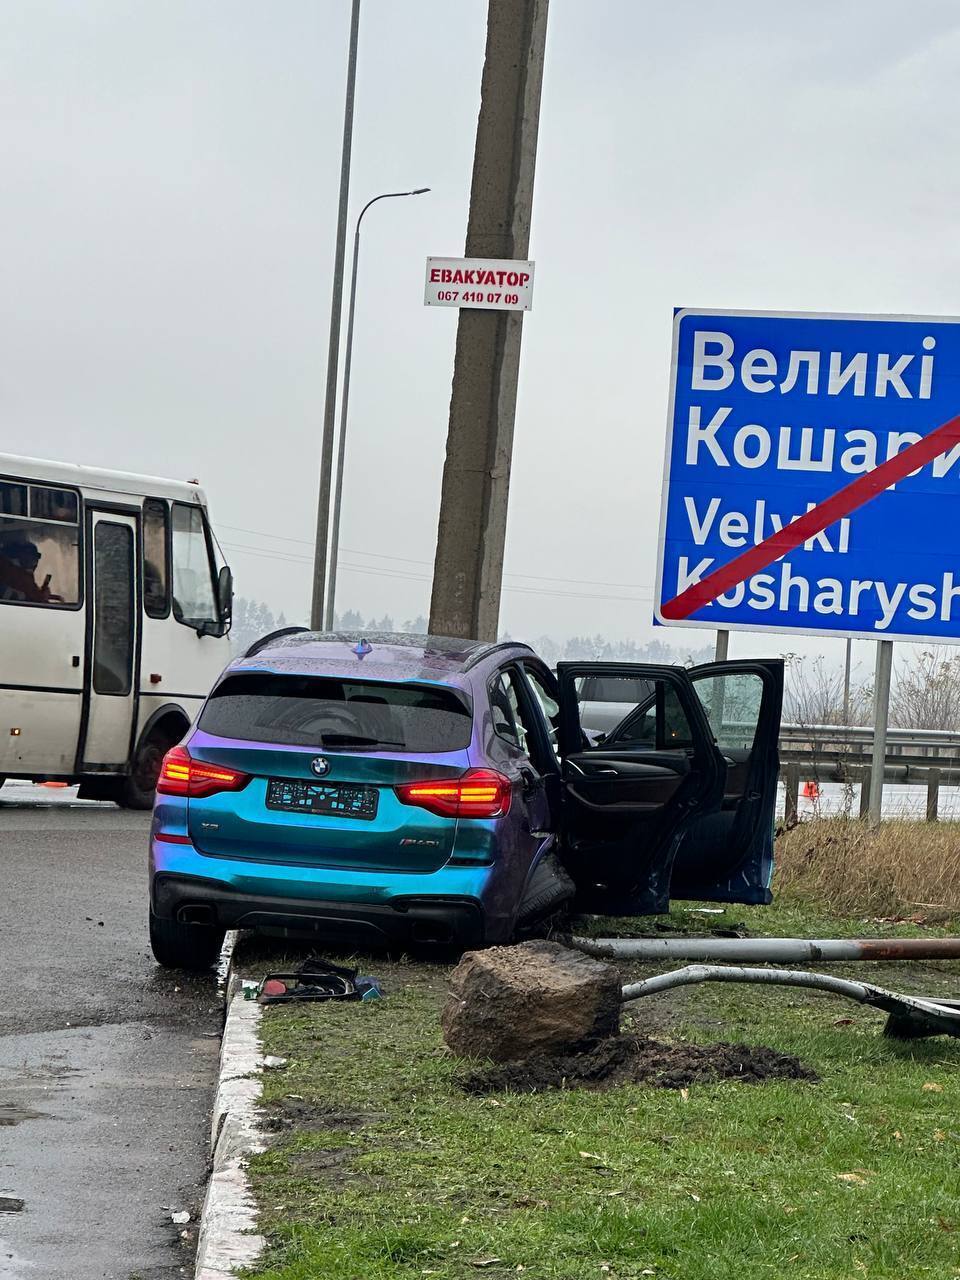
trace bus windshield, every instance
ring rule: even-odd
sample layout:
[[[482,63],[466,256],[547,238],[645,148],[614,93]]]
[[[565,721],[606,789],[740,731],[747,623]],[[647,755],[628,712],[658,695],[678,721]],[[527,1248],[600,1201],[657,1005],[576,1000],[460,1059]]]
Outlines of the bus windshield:
[[[176,620],[192,626],[219,620],[213,581],[213,564],[201,509],[197,506],[174,502],[172,511],[173,611]]]

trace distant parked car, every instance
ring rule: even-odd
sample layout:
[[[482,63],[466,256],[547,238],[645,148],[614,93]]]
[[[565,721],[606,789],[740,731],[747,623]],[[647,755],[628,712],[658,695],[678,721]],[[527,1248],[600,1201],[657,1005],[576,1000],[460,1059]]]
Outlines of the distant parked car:
[[[480,945],[507,941],[521,928],[571,902],[584,909],[629,913],[665,912],[673,896],[755,903],[769,902],[783,665],[777,661],[726,662],[694,668],[612,663],[561,663],[556,675],[526,644],[491,644],[409,635],[376,636],[299,632],[267,637],[229,665],[206,700],[195,726],[162,762],[150,841],[150,934],[155,957],[169,967],[203,968],[213,961],[230,926],[314,937],[323,943]],[[607,733],[585,732],[577,689],[588,691],[592,710],[605,698]]]
[[[644,678],[608,677],[592,675],[580,678],[577,682],[577,694],[580,707],[580,718],[583,729],[588,733],[608,733],[617,726],[631,709],[643,700],[648,691]]]

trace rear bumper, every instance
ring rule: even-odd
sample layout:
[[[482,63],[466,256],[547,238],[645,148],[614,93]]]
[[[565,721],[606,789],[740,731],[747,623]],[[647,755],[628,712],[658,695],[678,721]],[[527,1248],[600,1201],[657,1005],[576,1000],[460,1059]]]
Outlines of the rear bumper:
[[[279,936],[314,937],[328,943],[341,942],[373,947],[394,944],[435,944],[474,947],[484,943],[487,930],[483,909],[478,900],[437,894],[432,896],[394,895],[385,905],[301,897],[293,898],[238,891],[222,883],[195,877],[160,873],[154,877],[151,895],[151,910],[160,918],[216,925],[225,928],[248,928]]]

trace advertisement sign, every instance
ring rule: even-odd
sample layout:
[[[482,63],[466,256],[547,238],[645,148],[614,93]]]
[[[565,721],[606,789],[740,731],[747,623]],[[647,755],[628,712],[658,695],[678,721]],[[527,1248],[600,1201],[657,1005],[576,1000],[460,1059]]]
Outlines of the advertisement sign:
[[[529,261],[476,258],[449,258],[427,257],[424,305],[479,309],[529,311],[532,307],[534,262]]]

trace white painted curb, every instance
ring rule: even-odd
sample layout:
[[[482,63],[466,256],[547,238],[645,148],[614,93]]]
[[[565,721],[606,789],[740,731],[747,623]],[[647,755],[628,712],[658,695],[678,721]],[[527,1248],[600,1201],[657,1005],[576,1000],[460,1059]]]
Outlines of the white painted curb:
[[[212,1169],[201,1214],[195,1280],[233,1280],[236,1268],[253,1265],[264,1249],[266,1240],[257,1231],[257,1214],[246,1175],[246,1157],[265,1148],[258,1124],[257,1105],[261,1089],[262,1057],[258,1033],[262,1010],[258,1002],[245,1000],[236,980],[227,978],[227,1008],[211,1130]]]

